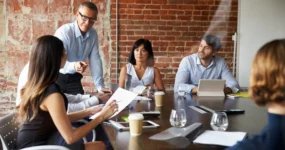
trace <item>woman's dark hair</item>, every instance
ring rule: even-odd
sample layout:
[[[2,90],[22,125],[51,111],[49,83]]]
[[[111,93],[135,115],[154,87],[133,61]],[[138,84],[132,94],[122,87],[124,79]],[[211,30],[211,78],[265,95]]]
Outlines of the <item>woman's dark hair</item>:
[[[221,48],[221,44],[220,40],[217,36],[213,35],[206,35],[202,37],[201,40],[201,41],[204,40],[207,44],[207,45],[211,46],[212,49],[216,51],[219,51]]]
[[[21,100],[19,112],[20,116],[19,116],[22,121],[28,120],[32,120],[37,114],[39,110],[39,102],[43,97],[43,93],[49,85],[55,82],[59,74],[59,70],[61,65],[62,58],[64,55],[64,49],[63,42],[55,36],[49,35],[44,35],[46,36],[39,37],[33,45],[29,61],[29,66],[28,77],[27,82],[21,91],[21,96],[22,102]],[[31,109],[33,112],[32,116],[28,113]]]
[[[132,48],[132,50],[129,55],[128,61],[133,65],[136,65],[136,60],[134,54],[135,48],[136,50],[139,46],[144,45],[144,49],[147,50],[148,54],[147,65],[149,66],[153,66],[154,64],[154,57],[153,52],[152,45],[150,41],[146,39],[140,39],[138,40],[137,40],[134,44]]]

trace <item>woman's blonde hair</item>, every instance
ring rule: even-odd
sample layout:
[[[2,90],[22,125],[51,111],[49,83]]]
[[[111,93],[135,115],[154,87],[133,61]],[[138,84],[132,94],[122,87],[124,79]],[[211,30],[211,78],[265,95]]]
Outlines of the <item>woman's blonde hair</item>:
[[[51,35],[46,35],[37,39],[37,40],[33,46],[30,57],[29,61],[29,65],[28,78],[27,82],[21,91],[21,102],[19,108],[19,118],[21,122],[33,120],[38,113],[39,109],[40,101],[44,98],[43,94],[48,86],[56,81],[58,76],[61,63],[61,60],[64,55],[64,49],[62,41],[56,37]]]
[[[250,82],[249,92],[251,99],[259,105],[263,106],[267,104],[272,102],[277,103],[284,102],[285,98],[285,38],[280,40],[275,40],[268,43],[261,47],[257,53],[253,61],[251,69]]]

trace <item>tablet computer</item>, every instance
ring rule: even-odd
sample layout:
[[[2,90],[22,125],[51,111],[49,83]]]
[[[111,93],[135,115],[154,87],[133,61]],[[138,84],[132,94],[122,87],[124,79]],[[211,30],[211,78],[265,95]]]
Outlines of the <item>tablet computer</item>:
[[[225,97],[224,90],[225,84],[225,80],[216,79],[210,80],[212,79],[200,79],[199,82],[198,91],[197,93],[198,97],[220,97],[224,98]]]
[[[111,120],[109,120],[109,121],[113,127],[119,131],[128,131],[129,129],[129,122],[118,122]],[[160,126],[152,121],[148,120],[144,120],[143,123],[143,127],[142,127],[143,129],[152,128],[157,128]]]

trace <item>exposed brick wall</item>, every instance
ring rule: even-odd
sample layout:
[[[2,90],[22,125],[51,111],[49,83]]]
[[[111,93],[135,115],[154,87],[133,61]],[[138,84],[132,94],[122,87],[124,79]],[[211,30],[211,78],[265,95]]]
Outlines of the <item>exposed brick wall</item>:
[[[173,89],[176,72],[180,62],[183,57],[188,55],[197,51],[200,38],[206,33],[211,33],[219,35],[222,40],[222,48],[218,55],[225,57],[226,60],[230,68],[232,68],[233,52],[234,43],[232,42],[231,37],[237,30],[238,0],[163,0],[119,0],[119,17],[118,21],[119,27],[118,45],[119,55],[119,68],[120,68],[127,63],[127,58],[133,44],[136,40],[143,37],[152,41],[155,58],[155,64],[161,71],[164,83],[167,89]],[[111,60],[111,81],[116,82],[116,70],[115,65],[116,59],[115,55],[116,41],[115,31],[116,25],[116,0],[111,0],[111,25],[112,48],[113,50]],[[118,70],[119,75],[120,70]]]
[[[210,29],[209,33],[217,33],[222,39],[223,48],[218,54],[225,57],[230,67],[232,67],[233,45],[231,37],[237,30],[237,14],[238,0],[226,0],[222,2],[219,0],[119,0],[119,59],[119,69],[127,63],[128,54],[135,40],[143,37],[149,39],[153,43],[156,65],[161,71],[165,85],[167,89],[172,89],[177,68],[182,58],[187,55],[196,52],[200,37],[202,36]],[[36,38],[45,34],[53,34],[58,27],[65,23],[69,23],[75,19],[74,15],[79,4],[86,0],[0,0],[0,101],[0,116],[7,113],[15,108],[16,87],[19,73],[28,60],[28,56],[31,45]],[[94,26],[98,32],[99,38],[100,51],[104,67],[104,75],[106,86],[110,81],[115,82],[117,69],[115,63],[115,51],[116,47],[115,28],[116,0],[91,0],[96,4],[99,9],[99,13],[98,20]],[[95,91],[90,71],[86,71],[83,81],[84,87],[87,91]]]
[[[15,103],[16,91],[19,73],[27,62],[31,45],[39,36],[47,34],[54,34],[54,33],[58,27],[65,23],[69,23],[75,20],[75,13],[80,3],[87,0],[0,0],[0,47],[1,45],[0,54],[0,116],[7,113],[15,108]],[[94,26],[98,33],[99,38],[100,52],[104,67],[104,76],[107,84],[109,81],[110,64],[109,59],[110,51],[110,43],[109,39],[110,31],[110,0],[91,0],[96,4],[99,10],[98,20]],[[94,91],[94,85],[89,71],[86,72],[83,80],[84,88],[89,91]]]

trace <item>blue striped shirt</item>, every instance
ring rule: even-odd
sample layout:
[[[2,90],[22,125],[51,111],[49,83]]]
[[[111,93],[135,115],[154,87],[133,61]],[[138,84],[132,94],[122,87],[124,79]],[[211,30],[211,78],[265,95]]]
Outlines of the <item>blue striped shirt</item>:
[[[102,61],[99,53],[98,38],[96,30],[93,28],[89,29],[89,31],[83,37],[78,26],[77,21],[75,21],[72,23],[66,24],[62,26],[55,32],[55,36],[62,40],[64,44],[64,47],[67,53],[67,61],[64,67],[65,68],[60,69],[60,73],[65,74],[73,74],[76,72],[74,66],[75,62],[82,61],[86,61],[87,57],[89,59],[89,63],[91,74],[93,78],[95,86],[97,90],[101,90],[104,86],[103,71],[102,65]]]
[[[182,90],[188,93],[191,93],[192,89],[196,86],[198,85],[200,79],[222,79],[226,80],[226,86],[232,89],[233,93],[238,91],[236,90],[240,88],[238,83],[229,70],[224,59],[218,56],[214,56],[209,66],[208,67],[204,67],[201,63],[197,53],[190,55],[183,58],[179,66],[178,72],[177,72],[175,80],[175,85],[174,90],[177,91],[179,86],[179,90]]]

